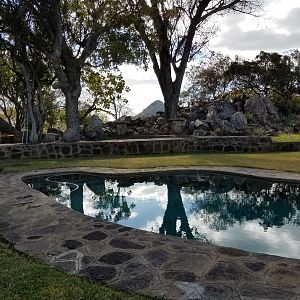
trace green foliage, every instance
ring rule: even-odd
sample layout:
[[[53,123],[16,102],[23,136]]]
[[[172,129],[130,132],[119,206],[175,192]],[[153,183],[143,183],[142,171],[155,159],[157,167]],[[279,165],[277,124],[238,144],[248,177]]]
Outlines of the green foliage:
[[[113,72],[87,67],[84,73],[83,78],[87,91],[92,97],[92,104],[90,101],[86,101],[83,105],[82,109],[84,112],[84,119],[90,112],[95,111],[103,111],[111,115],[116,119],[120,118],[122,113],[122,108],[125,108],[128,100],[123,97],[124,92],[129,92],[129,88],[126,86],[125,81],[120,73]]]
[[[284,55],[276,53],[267,53],[262,51],[253,61],[246,60],[233,62],[230,67],[229,72],[233,78],[233,82],[232,85],[236,88],[240,88],[252,91],[256,95],[269,97],[278,108],[281,113],[285,115],[298,112],[299,108],[300,84],[300,75],[299,70],[300,54],[298,50],[294,50],[288,54]]]
[[[125,82],[121,74],[114,74],[110,72],[103,72],[96,70],[97,71],[87,68],[84,77],[84,81],[87,85],[88,91],[96,101],[98,104],[102,104],[103,107],[107,109],[111,106],[110,105],[115,99],[120,98],[123,92],[129,92],[129,88],[125,86]]]
[[[83,69],[87,66],[110,67],[123,63],[147,64],[144,46],[139,37],[131,27],[125,29],[119,18],[120,12],[123,8],[123,2],[107,0],[101,1],[79,1],[57,0],[51,1],[25,0],[23,1],[1,1],[0,6],[0,23],[1,29],[0,44],[10,48],[13,62],[22,64],[22,70],[26,70],[28,79],[26,89],[31,91],[33,100],[28,107],[32,128],[36,127],[38,132],[42,131],[45,107],[40,100],[42,96],[41,92],[52,80],[54,71],[57,81],[56,88],[60,88],[66,97],[65,106],[66,111],[67,139],[79,139],[79,99],[81,94]],[[119,104],[126,104],[126,100],[116,96],[119,92],[119,78],[114,79],[112,75],[108,75],[109,79],[105,78],[101,81],[117,81],[113,84],[118,90],[113,97],[109,87],[103,94],[96,86],[95,78],[90,78],[89,83],[96,95],[94,102],[100,103],[100,97],[104,107],[108,108],[108,101],[114,101]],[[55,123],[49,117],[47,123]],[[86,102],[81,104],[86,107]],[[47,110],[50,106],[48,101]]]
[[[228,71],[231,61],[230,57],[224,56],[219,53],[212,52],[210,56],[201,63],[200,65],[194,66],[189,70],[188,75],[188,79],[189,83],[185,91],[181,94],[181,98],[184,99],[184,102],[193,102],[198,100],[207,101],[222,99],[230,88],[230,84],[232,80]]]
[[[126,29],[121,27],[112,32],[101,40],[95,53],[91,56],[91,61],[93,65],[101,66],[107,68],[113,66],[115,67],[124,63],[128,64],[141,65],[146,69],[148,68],[149,59],[143,42],[133,29],[130,27]]]
[[[253,96],[262,96],[269,97],[277,107],[282,115],[287,115],[300,113],[300,54],[298,50],[294,50],[284,55],[273,53],[262,52],[253,60],[243,60],[237,56],[234,62],[228,57],[219,54],[213,53],[211,57],[205,60],[200,65],[192,67],[188,74],[189,84],[181,96],[184,101],[196,101],[200,100],[204,101],[219,100],[226,100],[231,102]]]
[[[0,112],[6,120],[11,124],[15,126],[17,130],[21,130],[22,123],[24,120],[24,108],[26,96],[26,91],[22,77],[20,73],[20,69],[15,65],[11,58],[8,51],[4,50],[0,51],[0,60],[1,58],[0,67]]]
[[[277,142],[300,142],[300,134],[292,134],[291,132],[287,132],[282,134],[281,134],[277,136],[272,137],[272,141],[276,143]]]
[[[16,115],[16,126],[19,131],[21,128],[22,118],[25,122],[24,130],[30,130],[29,142],[36,143],[42,135],[45,119],[43,101],[43,89],[51,85],[53,80],[53,71],[44,53],[37,48],[35,44],[43,44],[48,45],[41,38],[35,40],[34,35],[38,29],[33,23],[33,18],[29,11],[30,9],[28,1],[2,1],[0,4],[0,25],[1,29],[0,42],[1,49],[7,57],[6,61],[9,61],[9,67],[21,83],[23,90],[21,103],[14,96],[14,100],[8,99],[15,105]],[[5,85],[8,89],[9,84]]]
[[[64,118],[65,120],[65,112],[62,105],[61,100],[62,95],[59,91],[50,89],[51,88],[48,88],[43,90],[43,94],[45,114],[45,129],[54,128],[61,130],[65,130]]]
[[[259,126],[256,126],[252,128],[252,134],[255,136],[266,136],[268,135],[268,131],[263,127]]]

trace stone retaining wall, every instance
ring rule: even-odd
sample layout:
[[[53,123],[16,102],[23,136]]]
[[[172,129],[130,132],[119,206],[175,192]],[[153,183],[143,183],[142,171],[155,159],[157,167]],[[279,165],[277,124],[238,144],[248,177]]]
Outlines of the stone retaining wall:
[[[271,144],[271,148],[270,151],[276,152],[280,152],[280,151],[284,152],[293,151],[300,151],[300,142],[277,142],[279,143],[275,143]]]
[[[251,136],[247,137],[202,137],[198,138],[194,137],[186,138],[167,138],[145,139],[112,140],[94,141],[83,141],[75,143],[64,143],[60,142],[50,143],[43,143],[34,145],[16,144],[8,144],[0,145],[0,159],[21,159],[32,158],[49,159],[75,157],[108,156],[133,155],[154,154],[180,153],[197,151],[242,152],[261,152],[279,149],[279,143],[274,149],[270,137],[256,137]],[[300,150],[300,143],[297,149]],[[292,145],[288,146],[292,149]]]

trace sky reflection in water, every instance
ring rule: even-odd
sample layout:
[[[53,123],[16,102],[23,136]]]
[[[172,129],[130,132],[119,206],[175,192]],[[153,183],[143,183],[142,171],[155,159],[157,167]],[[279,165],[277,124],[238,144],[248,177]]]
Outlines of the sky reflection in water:
[[[35,178],[26,181],[30,186],[52,197],[57,201],[74,209],[101,220],[105,220],[136,228],[193,239],[212,242],[219,245],[243,249],[248,251],[259,252],[300,259],[300,185],[265,181],[243,177],[190,173],[171,175],[145,175],[120,177],[85,175],[65,175]]]

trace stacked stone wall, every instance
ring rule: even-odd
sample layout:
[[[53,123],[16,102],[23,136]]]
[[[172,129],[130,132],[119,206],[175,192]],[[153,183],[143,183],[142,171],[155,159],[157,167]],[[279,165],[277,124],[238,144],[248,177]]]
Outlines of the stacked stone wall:
[[[272,144],[270,137],[257,137],[249,136],[247,137],[208,137],[170,138],[142,139],[111,140],[95,141],[84,141],[73,143],[53,142],[55,143],[44,143],[32,145],[20,144],[6,144],[0,145],[0,159],[25,159],[27,158],[50,159],[76,157],[100,157],[113,156],[134,155],[157,154],[182,153],[187,152],[195,152],[199,151],[206,152],[214,151],[219,152],[253,152],[276,151],[296,151],[300,150],[300,143],[284,143]]]

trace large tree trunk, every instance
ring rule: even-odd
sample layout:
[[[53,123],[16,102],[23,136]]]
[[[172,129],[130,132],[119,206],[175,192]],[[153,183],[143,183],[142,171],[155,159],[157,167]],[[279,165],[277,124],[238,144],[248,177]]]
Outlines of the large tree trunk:
[[[30,98],[28,98],[28,111],[30,123],[31,127],[30,128],[29,142],[33,144],[38,142],[38,136],[37,127],[37,123],[35,119],[33,105],[33,101],[32,97]]]
[[[185,69],[180,69],[176,70],[175,77],[172,81],[172,68],[171,57],[167,49],[162,49],[162,50],[159,56],[160,58],[160,67],[157,62],[153,64],[153,68],[156,75],[164,98],[165,110],[166,119],[171,120],[175,119],[178,117],[177,113],[181,87],[184,73]]]
[[[66,122],[67,128],[63,135],[63,140],[70,142],[80,141],[80,127],[79,104],[79,98],[81,94],[80,71],[72,67],[68,67],[66,73],[67,82],[62,89],[66,99]]]
[[[178,115],[177,114],[179,99],[179,95],[178,93],[174,93],[172,92],[166,97],[164,97],[165,109],[165,114],[168,120],[176,119]]]
[[[26,68],[23,64],[21,64],[21,68],[24,78],[26,87],[27,101],[27,112],[29,117],[30,125],[30,129],[29,142],[33,144],[38,142],[38,133],[37,124],[34,111],[34,100],[33,85],[33,81],[30,77],[30,75]]]
[[[171,77],[167,75],[167,74],[160,70],[158,75],[157,75],[161,90],[164,98],[165,112],[166,118],[169,120],[176,119],[178,115],[177,115],[180,92],[182,82],[178,82],[178,80],[172,81]]]
[[[21,131],[22,129],[22,125],[24,121],[24,109],[20,106],[22,105],[15,105],[16,116],[15,127],[17,131]]]
[[[64,92],[66,100],[66,120],[67,128],[63,135],[63,139],[70,142],[77,141],[81,140],[80,139],[80,131],[79,112],[78,108],[79,98],[80,92],[68,91],[69,92]],[[78,88],[81,90],[80,85]]]
[[[45,114],[45,107],[44,98],[41,85],[38,79],[36,82],[38,86],[38,92],[37,96],[38,100],[38,104],[39,105],[35,106],[35,112],[37,123],[37,130],[39,138],[40,139],[42,139],[43,135],[43,131],[46,117]]]
[[[69,142],[74,142],[80,140],[80,126],[79,103],[79,98],[81,94],[81,85],[80,81],[81,77],[81,67],[77,65],[76,61],[68,51],[65,51],[63,57],[64,69],[61,67],[59,58],[51,61],[53,65],[58,79],[58,84],[53,86],[56,88],[60,88],[65,96],[65,100],[66,122],[67,128],[63,135],[63,140]]]

